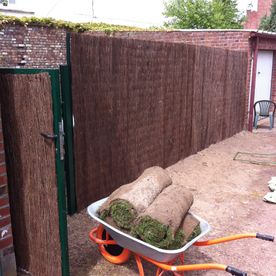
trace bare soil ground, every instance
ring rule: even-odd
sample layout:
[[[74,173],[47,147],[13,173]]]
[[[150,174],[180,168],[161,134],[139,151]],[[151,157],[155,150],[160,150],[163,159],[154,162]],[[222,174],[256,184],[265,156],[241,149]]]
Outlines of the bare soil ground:
[[[252,133],[242,132],[229,139],[225,140],[181,161],[167,169],[174,181],[189,188],[193,193],[195,198],[192,211],[208,221],[213,230],[205,238],[213,238],[233,234],[247,232],[258,232],[276,235],[276,204],[263,203],[263,196],[269,191],[267,184],[271,177],[276,175],[276,166],[267,166],[244,163],[239,161],[234,161],[233,158],[237,152],[266,153],[276,153],[276,128],[271,131],[266,128],[264,122],[262,127]],[[276,275],[276,242],[273,243],[255,239],[246,239],[207,247],[193,247],[186,251],[186,263],[220,263],[234,266],[245,271],[250,275],[261,276],[271,276]],[[106,261],[100,254],[96,245],[91,243],[88,238],[88,231],[96,225],[88,216],[85,210],[81,213],[68,218],[71,271],[72,276],[109,275],[139,275],[134,259],[123,265],[114,265]],[[185,275],[227,275],[227,272],[213,271],[198,271],[185,273]],[[145,264],[145,275],[155,275],[155,269],[153,265]]]

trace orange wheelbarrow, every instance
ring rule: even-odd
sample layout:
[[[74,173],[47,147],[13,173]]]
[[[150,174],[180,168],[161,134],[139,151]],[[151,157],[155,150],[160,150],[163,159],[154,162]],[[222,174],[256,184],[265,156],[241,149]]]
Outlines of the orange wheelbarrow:
[[[185,271],[206,270],[222,270],[233,275],[241,276],[245,276],[248,274],[234,267],[221,264],[212,263],[200,264],[184,264],[184,252],[191,246],[206,246],[247,238],[256,238],[274,242],[274,237],[269,235],[257,233],[251,233],[239,234],[206,241],[197,241],[212,229],[206,221],[199,217],[194,215],[200,222],[201,234],[196,237],[181,248],[176,250],[167,250],[158,248],[133,237],[108,224],[97,216],[97,210],[107,198],[104,198],[90,205],[87,210],[89,215],[101,224],[90,231],[89,236],[92,241],[98,244],[98,247],[103,257],[110,262],[116,264],[124,264],[130,257],[132,253],[135,258],[140,276],[145,276],[142,261],[142,259],[151,263],[157,267],[156,276],[161,276],[166,271],[172,271],[176,276],[183,275]],[[181,262],[181,265],[173,265],[178,258]]]

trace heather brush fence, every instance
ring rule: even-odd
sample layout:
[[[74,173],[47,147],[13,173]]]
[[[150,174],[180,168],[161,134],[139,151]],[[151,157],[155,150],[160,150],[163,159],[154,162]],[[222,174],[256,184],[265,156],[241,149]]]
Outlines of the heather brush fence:
[[[40,74],[0,74],[0,100],[2,113],[3,127],[6,149],[6,157],[8,173],[9,191],[13,235],[17,266],[20,273],[34,275],[62,275],[61,266],[61,252],[58,207],[58,197],[55,160],[55,144],[51,141],[46,141],[39,133],[44,132],[53,133],[52,90],[50,76],[46,73]]]
[[[71,42],[72,90],[74,119],[75,123],[74,134],[75,177],[78,209],[82,209],[92,202],[107,195],[117,187],[134,179],[147,167],[155,165],[166,167],[217,142],[229,137],[242,130],[244,126],[245,112],[247,61],[247,53],[191,45],[94,36],[87,34],[72,34]]]

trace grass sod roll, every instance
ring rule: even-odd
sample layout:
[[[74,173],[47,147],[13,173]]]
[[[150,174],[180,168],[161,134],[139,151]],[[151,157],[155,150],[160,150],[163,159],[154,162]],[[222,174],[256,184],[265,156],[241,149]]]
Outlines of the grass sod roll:
[[[130,233],[146,242],[159,248],[168,249],[172,250],[180,248],[198,236],[201,232],[199,221],[190,214],[187,214],[184,219],[182,224],[173,237],[173,231],[168,227],[162,224],[156,220],[151,218],[148,216],[143,217],[132,231],[133,232]]]
[[[174,239],[172,230],[167,226],[161,223],[155,219],[153,219],[149,216],[145,216],[140,219],[139,223],[136,224],[133,229],[132,232],[133,233],[142,240],[150,244],[159,248],[163,248],[165,249],[169,248],[171,244],[172,244]]]
[[[180,248],[185,242],[185,237],[184,232],[180,227],[185,216],[193,203],[193,197],[190,191],[179,184],[172,184],[163,190],[146,210],[135,220],[132,233],[135,233],[136,237],[154,246],[165,249]]]
[[[123,185],[117,189],[111,194],[107,200],[100,208],[98,212],[100,218],[105,220],[110,216],[114,221],[117,226],[123,229],[130,229],[130,224],[133,220],[135,218],[146,209],[161,192],[165,188],[170,185],[171,185],[172,181],[166,170],[156,166],[146,169],[140,177],[134,181],[128,184]]]
[[[184,231],[182,229],[178,229],[176,233],[174,238],[172,242],[167,249],[172,250],[178,249],[184,246],[186,243]]]
[[[118,226],[124,229],[129,229],[131,228],[131,224],[137,216],[137,212],[133,206],[133,205],[128,202],[124,200],[114,200],[110,206],[110,215],[116,224]]]

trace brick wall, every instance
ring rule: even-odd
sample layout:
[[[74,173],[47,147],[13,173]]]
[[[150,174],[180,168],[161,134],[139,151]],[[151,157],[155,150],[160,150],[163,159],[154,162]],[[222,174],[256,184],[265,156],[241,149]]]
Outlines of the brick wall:
[[[9,205],[8,188],[5,160],[4,143],[3,139],[2,126],[1,118],[0,120],[0,275],[15,275],[16,268],[15,263],[15,258],[14,254],[12,233],[10,212]]]
[[[37,27],[27,27],[11,25],[12,26],[5,26],[0,32],[0,67],[42,68],[56,68],[61,64],[66,64],[66,31],[60,29]],[[249,32],[237,31],[182,31],[160,32],[146,32],[116,32],[113,36],[137,39],[142,39],[159,41],[178,42],[182,42],[206,46],[246,51],[248,50],[248,44]],[[102,32],[93,32],[93,35],[106,35]]]
[[[246,13],[247,21],[243,24],[245,29],[258,29],[259,24],[258,23],[258,13],[255,11],[253,11],[247,10],[247,15]]]
[[[251,33],[250,31],[179,31],[173,31],[171,32],[130,32],[132,33],[125,32],[121,32],[115,33],[115,36],[120,37],[140,39],[148,39],[158,41],[183,42],[192,44],[208,46],[213,47],[224,48],[232,50],[247,51],[248,53],[248,64],[247,83],[246,96],[247,94],[246,103],[246,108],[247,112],[244,116],[248,117],[249,108],[248,104],[249,104],[250,75],[251,70],[252,56],[250,41],[249,40]],[[264,50],[274,50],[273,76],[272,77],[272,100],[276,102],[276,53],[275,55],[276,47],[276,40],[265,36],[260,38],[259,43],[259,49]],[[103,35],[103,33],[95,33],[99,35]],[[268,3],[266,7],[269,7]]]
[[[276,39],[265,38],[261,38],[259,41],[259,49],[264,50],[276,50]]]
[[[240,51],[248,51],[248,41],[250,32],[244,31],[208,31],[181,31],[159,32],[118,32],[113,35],[116,37],[121,37],[137,39],[142,39],[158,41],[162,41],[180,43],[182,42],[192,44],[221,48]],[[103,33],[94,33],[93,34],[103,35]]]
[[[60,29],[37,27],[27,27],[14,25],[10,25],[4,27],[0,32],[0,39],[2,43],[0,45],[0,67],[38,68],[56,68],[61,64],[66,64],[66,31]],[[113,34],[116,37],[120,37],[161,41],[180,43],[185,43],[208,46],[233,50],[248,51],[249,55],[249,40],[250,32],[236,30],[238,31],[180,31],[158,32],[117,32]],[[93,32],[93,35],[106,35],[102,32]],[[20,63],[25,62],[27,63],[24,65]],[[250,70],[250,63],[248,67]]]
[[[179,43],[185,43],[227,49],[237,51],[244,51],[248,53],[248,71],[247,76],[246,99],[246,111],[245,118],[247,123],[249,105],[249,92],[250,84],[251,56],[251,47],[249,39],[251,34],[251,31],[235,30],[216,31],[212,30],[197,30],[193,31],[187,30],[181,30],[183,31],[153,32],[117,32],[112,35],[117,37],[133,39],[137,39],[157,41],[161,41]],[[102,32],[93,32],[93,35],[103,36],[106,35]]]
[[[61,64],[66,64],[66,30],[43,27],[39,27],[35,26],[27,27],[15,25],[4,26],[0,31],[0,67],[36,68],[56,68]],[[122,37],[136,39],[141,39],[172,42],[179,43],[186,43],[243,51],[247,51],[249,59],[248,70],[248,78],[247,97],[248,99],[251,61],[251,54],[249,41],[250,31],[233,30],[219,31],[208,30],[202,31],[196,31],[184,30],[182,31],[156,32],[117,32],[113,34],[116,37]],[[260,39],[260,47],[264,49],[276,50],[276,43],[271,39]],[[102,32],[94,32],[93,35],[106,35]],[[271,5],[267,3],[263,6],[263,10]]]
[[[266,15],[270,16],[270,10],[273,0],[258,0],[258,4],[257,11],[247,11],[247,20],[243,27],[246,29],[258,29],[262,18]]]
[[[34,27],[27,27],[11,25],[3,28],[0,32],[0,39],[2,43],[0,45],[0,67],[40,68],[56,68],[61,64],[66,64],[66,31],[52,28]],[[142,39],[160,41],[167,41],[179,43],[186,43],[243,51],[248,51],[249,47],[249,38],[250,32],[238,31],[171,31],[169,32],[116,32],[113,36],[137,39]],[[102,32],[94,32],[93,35],[106,35]],[[21,62],[27,62],[23,66]],[[250,63],[248,68],[250,69]]]
[[[0,67],[34,68],[56,68],[61,64],[66,64],[66,31],[59,29],[31,26],[33,27],[27,27],[15,25],[4,26],[0,31]]]

